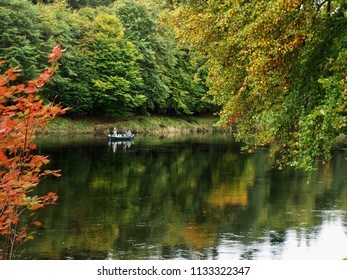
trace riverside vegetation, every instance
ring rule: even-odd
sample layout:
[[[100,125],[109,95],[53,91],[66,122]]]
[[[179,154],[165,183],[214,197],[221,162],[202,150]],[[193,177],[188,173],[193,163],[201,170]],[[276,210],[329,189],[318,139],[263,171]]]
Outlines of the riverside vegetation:
[[[52,43],[62,42],[62,47],[67,49],[66,55],[62,58],[56,78],[40,91],[46,102],[59,102],[70,109],[70,114],[81,116],[98,116],[125,117],[137,115],[173,115],[182,116],[211,113],[218,113],[220,117],[219,124],[227,127],[234,126],[237,140],[246,142],[250,151],[266,145],[276,159],[279,168],[293,166],[311,171],[317,157],[327,162],[331,156],[330,150],[336,138],[346,134],[347,124],[347,68],[346,13],[347,5],[345,0],[307,1],[298,0],[292,1],[275,0],[267,1],[226,1],[126,0],[84,1],[44,0],[40,1],[14,0],[0,0],[0,31],[2,35],[0,42],[1,59],[7,59],[9,66],[25,69],[20,79],[29,81],[45,64],[45,54]]]
[[[231,130],[215,126],[218,120],[218,117],[208,116],[189,116],[185,117],[151,116],[132,116],[134,117],[122,118],[123,119],[89,117],[77,118],[64,118],[60,117],[51,122],[50,124],[43,133],[48,134],[55,134],[63,135],[70,134],[74,135],[79,134],[92,134],[98,136],[106,136],[111,128],[116,127],[119,129],[125,128],[130,129],[133,133],[150,134],[166,134],[189,133],[198,133],[229,132]]]

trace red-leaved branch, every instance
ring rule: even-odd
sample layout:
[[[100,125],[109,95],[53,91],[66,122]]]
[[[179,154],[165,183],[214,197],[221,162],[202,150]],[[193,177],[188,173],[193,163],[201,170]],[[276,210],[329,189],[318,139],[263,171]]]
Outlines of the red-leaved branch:
[[[64,52],[58,44],[49,55],[50,67],[40,73],[37,79],[29,81],[25,84],[14,84],[20,73],[19,69],[9,68],[4,74],[0,74],[0,243],[0,258],[12,259],[15,247],[28,240],[33,238],[32,226],[41,226],[41,222],[37,221],[36,211],[49,204],[54,204],[57,199],[57,195],[51,192],[42,196],[34,195],[34,189],[39,183],[42,178],[48,175],[60,176],[59,170],[42,170],[42,166],[49,162],[48,157],[32,153],[36,148],[34,141],[35,137],[58,115],[67,112],[58,104],[44,104],[39,94],[39,89],[51,80],[57,68],[57,62]],[[6,61],[0,61],[1,65]]]

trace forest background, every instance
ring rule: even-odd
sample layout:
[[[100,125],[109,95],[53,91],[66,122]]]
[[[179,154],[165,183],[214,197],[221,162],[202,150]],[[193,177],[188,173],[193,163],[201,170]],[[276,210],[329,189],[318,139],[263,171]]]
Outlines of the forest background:
[[[0,44],[1,59],[6,59],[8,63],[4,66],[16,67],[24,70],[21,76],[21,80],[31,80],[46,65],[46,55],[54,44],[61,42],[62,48],[66,48],[66,53],[60,62],[59,70],[55,78],[41,93],[44,98],[50,102],[61,102],[63,106],[70,108],[69,115],[92,115],[121,117],[137,114],[188,114],[212,111],[216,107],[206,99],[202,100],[207,88],[203,84],[197,72],[200,63],[184,48],[179,47],[172,29],[166,27],[158,21],[159,15],[165,8],[164,4],[154,0],[138,1],[131,0],[111,1],[56,1],[0,0],[1,39]]]

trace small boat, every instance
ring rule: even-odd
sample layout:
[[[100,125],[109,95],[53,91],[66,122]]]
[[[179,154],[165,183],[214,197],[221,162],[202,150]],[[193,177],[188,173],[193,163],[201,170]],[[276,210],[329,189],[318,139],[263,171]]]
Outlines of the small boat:
[[[129,135],[108,135],[107,138],[109,142],[121,142],[132,141],[135,135],[133,134]]]

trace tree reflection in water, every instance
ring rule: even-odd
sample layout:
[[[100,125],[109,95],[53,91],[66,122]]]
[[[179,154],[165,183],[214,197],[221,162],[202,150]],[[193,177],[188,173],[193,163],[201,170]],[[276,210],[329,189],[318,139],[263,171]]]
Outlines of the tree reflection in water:
[[[25,253],[17,258],[62,259],[210,259],[228,259],[343,258],[347,254],[340,242],[346,243],[347,195],[346,152],[335,150],[334,159],[328,164],[320,165],[310,180],[303,173],[290,169],[283,171],[274,170],[266,149],[252,154],[241,153],[239,145],[233,143],[229,136],[217,135],[196,135],[167,138],[145,137],[136,139],[135,143],[126,149],[109,149],[103,140],[97,139],[59,143],[53,139],[41,144],[42,152],[49,155],[55,168],[62,168],[63,177],[46,181],[41,188],[53,188],[59,195],[59,205],[50,208],[42,218],[46,231],[32,242],[27,243]],[[336,234],[329,239],[324,236],[333,228]]]

